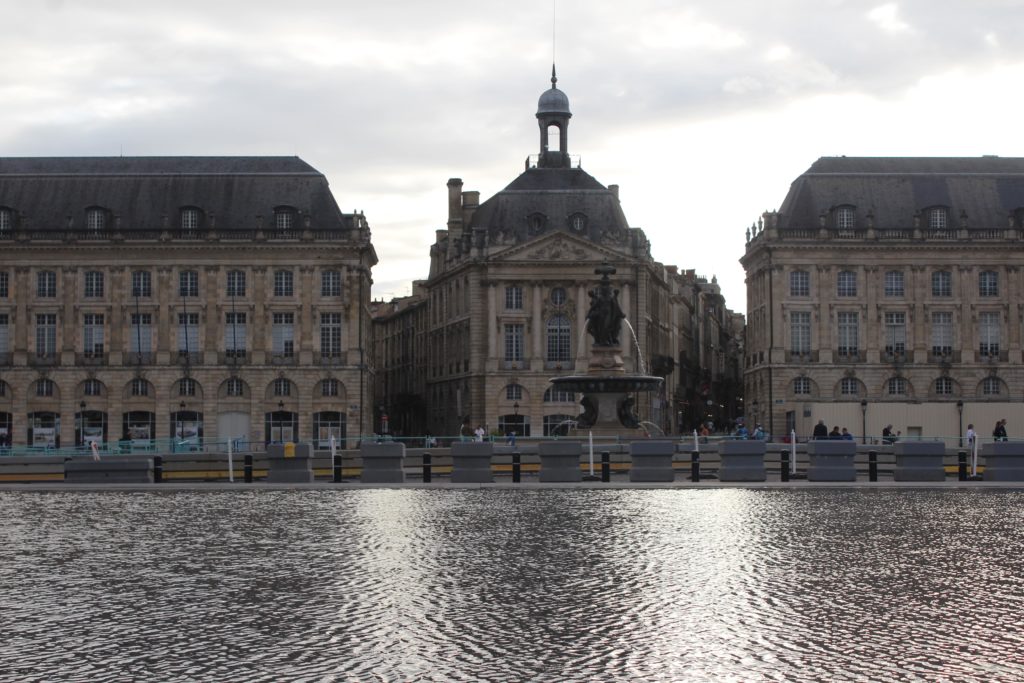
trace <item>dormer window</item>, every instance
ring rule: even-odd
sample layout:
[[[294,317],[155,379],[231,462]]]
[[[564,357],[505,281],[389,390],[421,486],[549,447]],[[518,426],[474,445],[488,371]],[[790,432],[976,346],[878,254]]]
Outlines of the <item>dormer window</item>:
[[[0,207],[0,234],[12,232],[14,226],[14,211],[7,207]]]
[[[182,234],[189,235],[196,233],[200,229],[202,214],[201,210],[195,207],[183,207],[180,212],[180,229]]]
[[[835,209],[834,216],[835,227],[839,231],[851,231],[855,229],[856,225],[856,214],[854,206],[840,206]]]
[[[295,226],[295,220],[297,213],[295,207],[285,206],[279,206],[274,209],[275,215],[275,229],[279,232],[287,232],[293,230]]]
[[[527,224],[531,235],[539,234],[544,228],[547,222],[547,217],[541,213],[531,213],[527,218]]]
[[[587,226],[587,217],[581,213],[574,213],[569,216],[568,221],[568,225],[573,232],[579,233],[583,233]]]
[[[934,207],[927,210],[928,229],[937,231],[942,230],[946,230],[948,226],[948,209],[945,207]]]
[[[107,228],[108,216],[107,210],[101,207],[91,207],[86,210],[86,227],[89,232],[99,232],[103,231]]]

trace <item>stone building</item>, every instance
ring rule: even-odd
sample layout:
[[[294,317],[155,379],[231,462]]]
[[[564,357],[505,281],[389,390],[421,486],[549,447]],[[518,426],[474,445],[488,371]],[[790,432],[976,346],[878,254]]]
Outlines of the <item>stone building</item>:
[[[969,422],[985,436],[1002,417],[1024,430],[1022,347],[1024,281],[1019,266],[1024,249],[1024,158],[850,158],[821,158],[794,182],[779,211],[766,213],[749,235],[742,262],[747,274],[748,322],[745,353],[746,408],[768,420],[775,430],[807,435],[818,420],[845,427],[865,440],[876,437],[887,424],[909,436],[940,437],[957,442]]]
[[[582,169],[569,153],[568,136],[571,113],[567,96],[557,88],[553,72],[551,85],[538,102],[539,152],[527,158],[524,171],[496,195],[482,202],[478,192],[464,190],[461,179],[449,179],[447,228],[436,231],[427,279],[417,284],[412,301],[390,306],[381,303],[376,322],[379,402],[378,419],[386,412],[392,425],[398,415],[410,434],[457,435],[465,422],[493,433],[544,436],[565,433],[579,416],[578,396],[552,389],[550,378],[586,371],[591,341],[584,328],[590,290],[596,282],[595,268],[606,262],[617,270],[612,279],[630,327],[621,333],[626,370],[665,377],[660,393],[637,396],[640,416],[652,433],[675,432],[684,416],[677,366],[687,330],[694,323],[693,290],[698,280],[653,260],[644,231],[628,224],[615,185],[604,186]],[[411,339],[426,352],[423,376],[402,371]],[[398,399],[402,393],[421,396],[421,400]],[[414,384],[386,385],[397,380]]]
[[[124,440],[144,444],[154,439],[270,441],[295,439],[323,441],[370,429],[373,379],[368,357],[370,269],[377,261],[364,215],[341,213],[324,176],[299,158],[45,158],[0,160],[0,436],[16,445],[53,446]]]

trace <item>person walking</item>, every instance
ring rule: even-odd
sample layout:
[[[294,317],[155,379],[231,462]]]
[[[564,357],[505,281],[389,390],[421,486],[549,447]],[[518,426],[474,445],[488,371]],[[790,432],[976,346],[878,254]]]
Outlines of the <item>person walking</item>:
[[[813,433],[813,439],[817,440],[822,439],[828,439],[829,437],[828,429],[823,419],[820,419],[817,424],[814,428]]]

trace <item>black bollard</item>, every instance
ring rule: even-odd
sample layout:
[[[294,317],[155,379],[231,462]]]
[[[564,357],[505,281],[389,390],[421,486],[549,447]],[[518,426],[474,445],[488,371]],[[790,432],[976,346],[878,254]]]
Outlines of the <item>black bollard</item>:
[[[343,481],[342,468],[343,463],[341,454],[335,454],[333,457],[333,483],[340,483]]]
[[[610,465],[610,451],[601,451],[601,481],[604,483],[609,483],[610,481],[611,470]]]
[[[691,480],[694,482],[700,482],[700,456],[699,451],[693,451],[691,455]]]
[[[521,454],[517,451],[512,453],[512,479],[513,483],[521,483]]]
[[[154,483],[161,483],[163,478],[163,463],[162,456],[156,454],[153,458],[153,477]]]
[[[964,481],[968,480],[968,466],[967,451],[961,450],[958,453],[958,481]]]
[[[424,483],[430,483],[432,478],[432,455],[428,452],[424,452],[422,456],[422,479]]]
[[[253,479],[253,458],[252,454],[246,454],[244,457],[244,479],[245,483],[252,483]]]
[[[790,469],[791,465],[790,458],[790,452],[787,448],[780,451],[780,482],[790,482]]]
[[[878,482],[878,453],[874,450],[870,450],[868,454],[868,466],[869,482]]]

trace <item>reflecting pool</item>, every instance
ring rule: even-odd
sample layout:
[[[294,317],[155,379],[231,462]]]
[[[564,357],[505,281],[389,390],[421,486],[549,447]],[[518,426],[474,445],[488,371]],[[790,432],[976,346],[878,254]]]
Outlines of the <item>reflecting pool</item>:
[[[1010,490],[845,489],[783,490],[400,490],[336,491],[0,492],[0,680],[390,681],[961,681],[1024,680],[1024,493]]]

